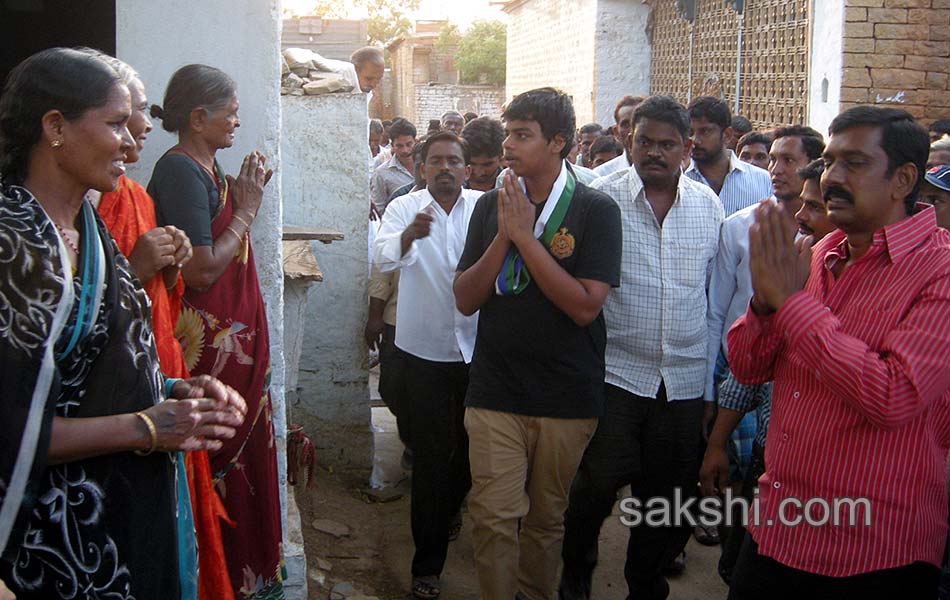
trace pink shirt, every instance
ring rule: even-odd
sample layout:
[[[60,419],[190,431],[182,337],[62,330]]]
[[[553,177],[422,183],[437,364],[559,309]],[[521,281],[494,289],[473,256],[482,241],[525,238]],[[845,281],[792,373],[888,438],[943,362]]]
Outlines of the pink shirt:
[[[872,247],[835,279],[831,268],[849,255],[844,233],[836,230],[815,246],[810,276],[803,291],[791,296],[776,314],[760,318],[749,309],[728,332],[729,365],[740,382],[750,384],[774,380],[771,418],[765,450],[766,473],[760,478],[760,522],[748,527],[762,554],[796,569],[827,576],[848,576],[922,561],[940,565],[947,533],[947,494],[945,488],[946,443],[950,424],[950,232],[938,228],[932,207],[874,233]],[[790,525],[780,523],[779,506],[786,498],[796,498],[803,504],[811,498],[868,498],[871,507],[869,527],[860,510],[858,524]],[[802,510],[786,505],[786,517],[802,514]]]

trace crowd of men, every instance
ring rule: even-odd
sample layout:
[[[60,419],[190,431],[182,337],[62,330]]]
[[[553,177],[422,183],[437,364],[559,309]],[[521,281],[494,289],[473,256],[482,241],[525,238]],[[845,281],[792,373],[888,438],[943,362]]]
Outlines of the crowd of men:
[[[448,545],[462,526],[460,510],[467,497],[480,592],[486,600],[590,599],[601,526],[628,485],[628,506],[730,495],[756,501],[756,516],[731,523],[630,520],[624,572],[630,598],[666,599],[669,575],[683,570],[688,537],[723,547],[718,571],[733,598],[935,598],[947,535],[946,461],[950,427],[950,122],[936,122],[927,130],[899,108],[858,107],[839,114],[826,137],[801,123],[760,131],[716,97],[698,97],[685,107],[669,96],[622,97],[607,128],[593,122],[577,128],[570,97],[550,87],[518,94],[499,119],[447,111],[423,139],[405,118],[370,124],[372,268],[366,342],[380,353],[380,395],[394,413],[412,477],[413,597],[438,598]],[[791,523],[793,516],[817,519],[804,503],[822,501],[867,499],[851,522]]]

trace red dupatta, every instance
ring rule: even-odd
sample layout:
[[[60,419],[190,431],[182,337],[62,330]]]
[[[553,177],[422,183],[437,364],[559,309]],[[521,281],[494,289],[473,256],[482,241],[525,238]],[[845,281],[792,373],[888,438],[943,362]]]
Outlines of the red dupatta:
[[[208,455],[203,451],[185,453],[185,463],[195,524],[198,549],[199,572],[198,583],[200,600],[233,600],[225,559],[219,518],[231,523],[218,495],[214,490]],[[139,238],[148,231],[157,227],[153,200],[141,185],[122,175],[115,191],[103,194],[97,209],[100,216],[122,253],[129,257]],[[162,274],[158,274],[149,281],[142,284],[152,304],[153,331],[161,368],[166,378],[189,378],[181,346],[175,336],[175,324],[178,318],[184,285],[180,275],[174,288],[166,291]]]

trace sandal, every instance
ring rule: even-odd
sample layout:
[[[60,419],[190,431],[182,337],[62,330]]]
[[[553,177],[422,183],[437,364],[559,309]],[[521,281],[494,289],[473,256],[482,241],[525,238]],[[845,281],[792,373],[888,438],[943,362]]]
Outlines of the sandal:
[[[419,599],[433,599],[438,598],[441,592],[438,576],[425,576],[414,578],[412,584],[412,597]]]
[[[702,525],[696,525],[693,533],[696,541],[705,546],[712,546],[720,544],[720,536],[716,527],[706,527]]]
[[[448,532],[448,539],[450,542],[458,539],[459,538],[463,523],[462,520],[461,512],[457,512],[450,525]]]

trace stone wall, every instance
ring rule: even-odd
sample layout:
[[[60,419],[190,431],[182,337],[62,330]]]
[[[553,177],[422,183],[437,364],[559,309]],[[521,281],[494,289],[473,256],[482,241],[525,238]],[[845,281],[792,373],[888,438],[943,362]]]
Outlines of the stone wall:
[[[926,123],[939,119],[950,118],[950,6],[950,0],[846,0],[841,98],[841,110],[860,104],[881,104],[901,107]]]
[[[558,87],[572,97],[578,125],[592,121],[595,117],[595,59],[597,32],[598,0],[575,0],[568,2],[557,0],[516,0],[504,8],[509,15],[507,42],[506,94],[508,98],[528,90],[545,86]]]
[[[367,313],[367,218],[369,149],[366,143],[366,96],[358,94],[328,94],[316,96],[282,96],[283,116],[282,158],[283,170],[284,225],[341,231],[346,239],[327,245],[313,242],[313,251],[325,278],[309,287],[305,316],[285,314],[288,337],[302,336],[297,386],[287,392],[292,421],[302,424],[316,446],[319,461],[367,480],[372,464],[372,439],[368,384],[367,351],[362,335]]]
[[[505,88],[493,86],[438,84],[425,85],[418,83],[415,87],[414,122],[420,135],[424,134],[427,128],[429,119],[440,119],[442,114],[449,110],[456,110],[463,113],[472,111],[480,115],[500,118],[501,110],[505,100]]]
[[[831,122],[840,110],[840,104],[842,69],[842,53],[845,9],[843,1],[814,3],[811,18],[811,33],[808,106],[808,125],[825,135]]]

